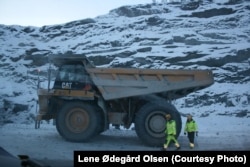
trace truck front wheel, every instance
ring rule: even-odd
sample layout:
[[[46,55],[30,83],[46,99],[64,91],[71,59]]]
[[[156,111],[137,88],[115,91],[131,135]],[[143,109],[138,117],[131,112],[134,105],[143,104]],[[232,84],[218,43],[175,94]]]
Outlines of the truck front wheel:
[[[162,146],[165,140],[165,135],[164,130],[165,132],[165,126],[166,122],[165,117],[166,114],[171,114],[173,119],[177,122],[176,123],[177,136],[179,136],[181,129],[182,124],[181,120],[181,116],[175,108],[175,107],[170,104],[166,102],[167,103],[160,103],[162,104],[156,103],[148,103],[141,107],[141,109],[136,113],[135,122],[135,128],[137,135],[141,140],[144,144],[151,146]]]
[[[88,140],[98,134],[100,128],[99,127],[98,123],[101,123],[100,119],[101,119],[99,115],[93,106],[90,105],[82,102],[69,102],[64,105],[61,110],[57,115],[56,120],[56,126],[57,130],[62,137],[69,141],[76,142],[83,142]]]

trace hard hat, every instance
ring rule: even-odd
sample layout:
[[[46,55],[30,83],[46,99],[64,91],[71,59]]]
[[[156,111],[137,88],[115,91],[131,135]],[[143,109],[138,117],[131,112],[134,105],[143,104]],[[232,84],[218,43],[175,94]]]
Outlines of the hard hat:
[[[171,118],[171,115],[170,114],[166,114],[165,118],[166,117],[167,118]]]
[[[192,116],[193,115],[188,114],[187,117],[188,118],[190,118],[191,120]]]

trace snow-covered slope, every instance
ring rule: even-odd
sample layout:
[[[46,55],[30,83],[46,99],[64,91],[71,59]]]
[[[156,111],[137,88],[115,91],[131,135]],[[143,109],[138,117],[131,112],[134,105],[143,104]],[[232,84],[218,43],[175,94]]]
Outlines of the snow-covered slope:
[[[32,123],[35,114],[37,97],[36,92],[37,69],[41,70],[39,76],[45,77],[48,68],[47,57],[52,53],[69,53],[85,54],[96,66],[113,67],[153,68],[168,69],[210,69],[214,71],[215,84],[208,88],[191,94],[172,102],[182,114],[190,113],[198,116],[223,115],[249,117],[250,113],[250,33],[250,1],[243,1],[239,3],[233,4],[203,3],[196,10],[182,10],[179,4],[148,4],[133,6],[125,6],[111,11],[107,15],[75,21],[63,24],[39,27],[24,27],[16,25],[10,26],[0,25],[0,109],[0,123],[16,122],[27,123]]]

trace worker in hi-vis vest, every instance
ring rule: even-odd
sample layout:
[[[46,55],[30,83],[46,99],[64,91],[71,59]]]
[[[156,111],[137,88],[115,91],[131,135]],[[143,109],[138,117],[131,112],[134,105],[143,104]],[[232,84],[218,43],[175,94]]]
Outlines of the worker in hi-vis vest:
[[[190,114],[189,116],[188,114],[187,119],[184,131],[184,135],[186,135],[186,133],[189,140],[189,142],[190,148],[194,148],[195,144],[194,146],[194,141],[195,135],[195,133],[197,137],[198,135],[198,127],[196,122],[194,121],[192,116]]]
[[[167,149],[171,141],[173,141],[174,142],[177,149],[180,149],[180,146],[176,138],[176,124],[175,120],[172,119],[170,114],[166,114],[166,126],[165,131],[166,139],[164,144],[163,147],[164,150],[168,150]]]

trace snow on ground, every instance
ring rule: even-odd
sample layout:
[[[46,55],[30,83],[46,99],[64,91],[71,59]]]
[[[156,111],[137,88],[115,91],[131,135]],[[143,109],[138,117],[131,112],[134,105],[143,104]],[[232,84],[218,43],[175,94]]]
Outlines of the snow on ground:
[[[122,128],[119,130],[112,127],[91,141],[86,143],[74,143],[66,141],[58,134],[55,127],[52,122],[42,122],[40,129],[35,129],[33,124],[7,124],[1,127],[0,128],[0,132],[1,136],[0,140],[1,146],[14,155],[25,154],[35,159],[60,160],[73,160],[73,151],[79,150],[84,151],[98,150],[103,151],[109,150],[110,151],[120,150],[127,151],[158,151],[159,147],[150,147],[143,145],[132,128],[129,131]],[[249,118],[238,118],[226,116],[213,116],[209,117],[194,117],[199,127],[199,134],[195,141],[197,147],[193,150],[233,150],[250,150],[250,125]],[[188,140],[182,131],[178,139],[182,147],[182,150],[190,150],[188,146]],[[183,125],[184,128],[185,117],[182,117]],[[174,146],[171,146],[170,150],[174,150]]]

